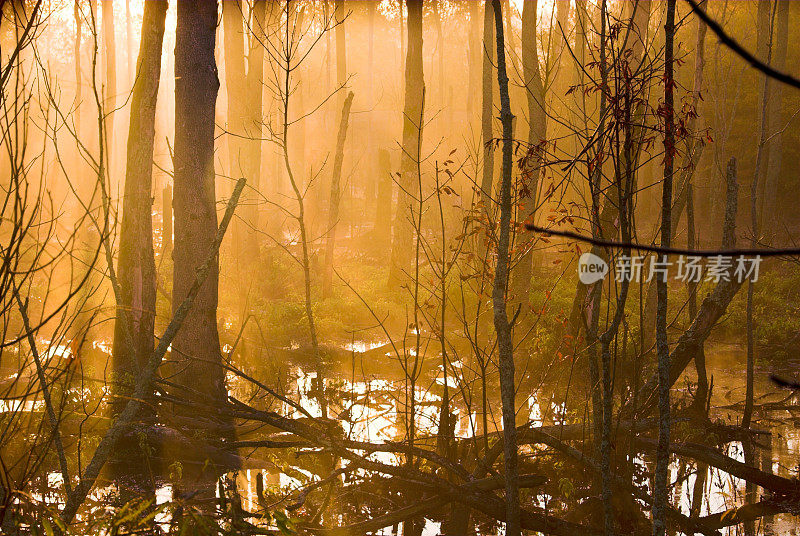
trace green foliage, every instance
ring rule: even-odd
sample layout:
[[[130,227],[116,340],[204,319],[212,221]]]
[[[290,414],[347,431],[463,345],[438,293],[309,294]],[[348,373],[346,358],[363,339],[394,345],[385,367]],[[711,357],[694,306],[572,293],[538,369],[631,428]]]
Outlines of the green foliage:
[[[762,350],[757,353],[757,359],[772,362],[785,359],[795,355],[800,346],[800,275],[790,267],[783,269],[774,268],[763,270],[758,281],[754,284],[753,317],[755,321],[755,343]],[[721,335],[729,342],[746,343],[746,305],[747,285],[744,285],[728,309],[728,316],[720,328],[717,336]]]

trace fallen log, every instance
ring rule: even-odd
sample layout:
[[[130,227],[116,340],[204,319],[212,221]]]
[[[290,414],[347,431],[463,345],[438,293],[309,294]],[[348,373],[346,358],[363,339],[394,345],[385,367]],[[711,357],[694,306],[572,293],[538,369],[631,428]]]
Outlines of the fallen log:
[[[717,512],[697,519],[705,525],[717,529],[721,529],[758,519],[762,517],[782,513],[789,509],[782,507],[776,502],[767,500],[732,508],[718,513]]]
[[[703,301],[697,315],[689,328],[682,334],[669,357],[670,364],[669,385],[673,386],[685,369],[701,349],[712,330],[724,313],[741,286],[735,277],[731,277],[729,281],[720,281],[713,290]],[[657,377],[653,374],[641,390],[642,393],[650,393],[637,412],[640,415],[647,415],[654,409],[658,382]]]
[[[780,495],[787,495],[800,493],[800,480],[787,478],[762,471],[738,461],[723,454],[712,448],[694,443],[670,443],[670,449],[672,453],[699,461],[719,469],[735,477],[757,485],[773,493]],[[655,440],[644,438],[638,438],[637,443],[651,450],[655,449],[657,444]]]

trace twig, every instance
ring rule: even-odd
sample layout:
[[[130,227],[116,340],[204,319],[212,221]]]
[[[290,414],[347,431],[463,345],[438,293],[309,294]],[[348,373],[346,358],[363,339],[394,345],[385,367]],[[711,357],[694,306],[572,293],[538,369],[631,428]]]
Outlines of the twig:
[[[703,10],[695,0],[686,0],[695,14],[716,34],[720,41],[756,69],[760,71],[769,77],[796,88],[800,89],[800,79],[794,77],[773,68],[769,65],[759,60],[726,33],[724,29]]]
[[[702,257],[731,256],[758,256],[765,257],[788,256],[800,256],[800,247],[786,248],[740,248],[709,250],[699,250],[684,248],[666,247],[592,237],[569,231],[562,231],[550,229],[532,224],[525,224],[526,230],[559,237],[568,238],[600,247],[628,249],[657,253],[679,255],[688,255]]]
[[[31,329],[29,319],[27,312],[27,306],[22,300],[15,282],[12,275],[10,281],[14,296],[17,302],[24,328],[27,333],[27,339],[30,346],[36,368],[37,374],[41,387],[42,395],[45,405],[48,418],[56,448],[61,472],[65,490],[68,494],[71,493],[71,487],[66,456],[59,429],[59,423],[54,410],[49,390],[34,336],[34,330]]]

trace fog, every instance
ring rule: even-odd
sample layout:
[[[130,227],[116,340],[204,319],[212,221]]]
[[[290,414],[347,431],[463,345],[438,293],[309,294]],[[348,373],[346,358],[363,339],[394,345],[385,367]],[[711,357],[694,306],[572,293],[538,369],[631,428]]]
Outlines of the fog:
[[[4,534],[509,534],[793,534],[797,529],[797,376],[800,218],[796,212],[800,51],[795,45],[800,4],[782,0],[760,2],[647,0],[381,0],[286,1],[244,0],[11,0],[0,3],[0,200],[0,525]]]

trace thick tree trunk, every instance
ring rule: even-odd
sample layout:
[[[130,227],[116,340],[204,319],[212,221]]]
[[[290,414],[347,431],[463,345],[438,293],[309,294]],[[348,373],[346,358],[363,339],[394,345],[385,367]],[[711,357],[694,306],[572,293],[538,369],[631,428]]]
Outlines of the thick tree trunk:
[[[136,82],[133,87],[128,138],[126,172],[117,272],[121,301],[118,305],[113,344],[114,386],[117,396],[112,404],[112,410],[115,417],[122,411],[132,391],[133,383],[152,353],[154,346],[154,326],[156,303],[156,281],[152,226],[152,178],[156,104],[160,79],[162,50],[167,2],[146,2],[144,9]],[[110,463],[110,468],[124,502],[136,496],[154,493],[155,483],[149,469],[149,449],[129,436],[119,442]],[[152,411],[147,411],[141,418],[149,421],[153,416]]]
[[[214,153],[215,106],[219,85],[214,55],[217,1],[178,2],[175,56],[175,87],[174,214],[175,240],[173,254],[173,312],[186,297],[204,253],[212,247],[217,229],[215,190]],[[184,388],[180,394],[204,405],[225,402],[227,395],[217,324],[219,266],[217,257],[212,264],[209,275],[200,290],[182,328],[175,338],[171,353],[175,371],[173,381]],[[229,469],[215,459],[210,464],[198,463],[184,464],[183,479],[188,485],[200,485],[200,497],[214,493],[213,484],[219,471]],[[196,433],[226,440],[232,439],[234,433],[231,421],[210,417],[204,421],[215,424],[198,424]],[[177,405],[174,413],[185,414],[189,410]]]
[[[422,0],[409,0],[407,4],[408,12],[408,49],[405,68],[405,97],[403,115],[403,127],[402,150],[400,161],[400,189],[395,215],[389,279],[390,288],[396,287],[402,279],[404,270],[411,262],[408,253],[412,247],[412,225],[409,219],[411,215],[410,210],[413,199],[409,194],[418,168],[423,125],[423,112],[425,89],[423,67]]]
[[[516,389],[512,331],[506,308],[506,296],[510,270],[509,261],[511,233],[513,152],[512,126],[513,116],[511,112],[506,67],[502,9],[499,0],[493,0],[489,8],[494,10],[496,37],[497,71],[501,108],[501,120],[503,131],[502,180],[499,192],[500,204],[500,221],[496,268],[492,294],[494,325],[497,336],[503,423],[506,508],[506,536],[519,536],[521,531],[518,481],[515,390]]]
[[[344,147],[346,139],[349,117],[354,95],[353,93],[349,92],[343,104],[335,152],[330,194],[330,204],[328,226],[328,233],[326,237],[323,284],[323,298],[331,297],[333,273],[333,264],[336,236],[336,228],[338,224],[341,195],[341,174],[344,155]]]

